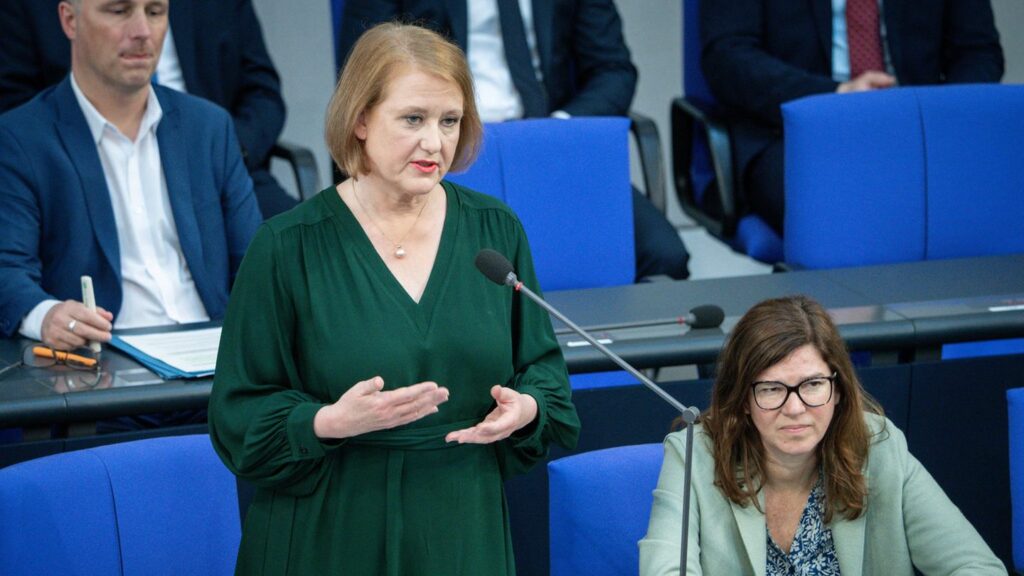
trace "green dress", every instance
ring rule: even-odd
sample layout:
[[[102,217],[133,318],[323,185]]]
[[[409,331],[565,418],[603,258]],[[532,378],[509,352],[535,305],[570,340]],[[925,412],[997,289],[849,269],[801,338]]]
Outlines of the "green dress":
[[[482,277],[473,264],[479,249],[493,248],[511,259],[522,282],[538,290],[526,237],[516,216],[498,200],[446,182],[447,212],[435,263],[419,304],[410,298],[379,257],[359,224],[333,188],[263,225],[252,242],[235,280],[226,316],[209,410],[211,440],[232,472],[258,486],[243,529],[236,574],[373,576],[512,575],[515,569],[502,481],[544,460],[551,442],[574,448],[580,424],[572,403],[566,368],[546,311]],[[439,412],[402,427],[336,441],[323,441],[314,436],[312,422],[317,409],[338,399],[353,383],[381,375],[388,390],[430,380],[448,388],[451,396]],[[480,422],[495,405],[488,391],[498,383],[535,397],[539,411],[535,422],[505,440],[491,445],[447,445],[445,434]]]

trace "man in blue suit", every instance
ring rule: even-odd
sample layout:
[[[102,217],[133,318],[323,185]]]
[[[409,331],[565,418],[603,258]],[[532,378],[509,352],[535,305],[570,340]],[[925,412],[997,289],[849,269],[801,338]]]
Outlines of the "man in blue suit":
[[[395,19],[424,25],[450,38],[466,52],[474,79],[479,113],[485,122],[497,122],[526,117],[625,116],[629,110],[637,82],[637,72],[623,37],[621,20],[612,0],[346,0],[338,41],[338,62],[343,61],[360,35],[371,26]],[[675,229],[645,196],[633,190],[633,201],[637,278],[665,275],[678,279],[688,278],[688,254]]]
[[[749,208],[782,235],[784,219],[782,104],[804,96],[881,89],[899,85],[925,85],[949,83],[999,82],[1005,66],[989,0],[700,0],[701,62],[710,90],[729,115],[736,174]]]
[[[71,74],[24,105],[0,117],[0,300],[0,336],[11,337],[17,332],[63,350],[78,347],[90,340],[109,341],[111,328],[178,323],[220,318],[224,313],[233,276],[261,218],[229,114],[207,101],[150,84],[167,28],[168,0],[67,0],[59,5],[60,24],[71,43]],[[91,311],[80,302],[80,275],[92,275],[99,310]]]
[[[231,114],[246,165],[250,173],[261,212],[268,218],[297,204],[284,190],[269,171],[270,152],[283,130],[286,113],[278,74],[267,51],[257,16],[250,0],[174,0],[170,4],[169,29],[158,66],[157,83],[207,99],[226,109]],[[26,102],[42,90],[64,80],[70,67],[70,47],[58,20],[58,0],[1,0],[0,5],[0,103],[0,113]]]

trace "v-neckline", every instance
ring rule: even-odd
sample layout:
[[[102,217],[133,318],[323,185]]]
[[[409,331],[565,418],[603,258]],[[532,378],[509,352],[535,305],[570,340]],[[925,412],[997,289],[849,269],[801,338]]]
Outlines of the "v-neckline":
[[[342,198],[335,187],[329,188],[328,203],[339,218],[339,230],[356,244],[355,253],[365,261],[382,286],[406,311],[417,326],[423,331],[428,330],[435,306],[449,275],[451,257],[459,219],[457,212],[459,206],[454,189],[446,182],[442,180],[441,184],[446,200],[446,211],[436,256],[422,294],[418,302],[413,298],[386,264],[352,211]]]

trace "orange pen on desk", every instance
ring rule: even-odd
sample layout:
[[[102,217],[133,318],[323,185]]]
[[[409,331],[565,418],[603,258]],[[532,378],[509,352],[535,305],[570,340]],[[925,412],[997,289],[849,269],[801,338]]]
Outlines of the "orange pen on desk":
[[[97,361],[95,359],[82,356],[62,351],[56,351],[43,346],[37,346],[32,349],[33,354],[39,357],[51,358],[63,362],[75,362],[83,366],[91,368],[95,366]]]

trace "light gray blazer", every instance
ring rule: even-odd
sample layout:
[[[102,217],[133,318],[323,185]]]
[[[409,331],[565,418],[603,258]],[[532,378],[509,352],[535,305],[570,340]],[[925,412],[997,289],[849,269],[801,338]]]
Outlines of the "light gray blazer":
[[[865,418],[875,436],[869,452],[866,475],[869,492],[866,512],[853,522],[836,513],[830,525],[842,575],[912,576],[914,566],[925,575],[1007,575],[1006,568],[921,464],[909,453],[904,435],[887,419],[866,413]],[[714,470],[710,439],[699,424],[695,431],[687,575],[724,576],[749,575],[765,576],[767,526],[764,515],[751,505],[742,508],[728,500],[714,484]],[[685,434],[677,431],[665,439],[665,457],[654,499],[648,532],[640,543],[640,576],[679,575],[681,499]],[[764,507],[764,492],[758,494],[762,511]]]

